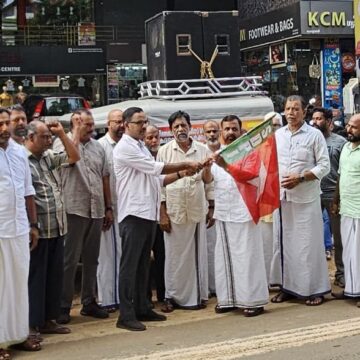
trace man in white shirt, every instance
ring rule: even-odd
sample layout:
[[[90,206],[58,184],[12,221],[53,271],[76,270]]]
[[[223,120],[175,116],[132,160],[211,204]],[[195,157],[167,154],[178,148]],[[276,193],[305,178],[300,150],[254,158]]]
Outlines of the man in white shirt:
[[[103,307],[109,312],[113,312],[118,309],[119,300],[118,295],[119,269],[119,265],[121,253],[121,242],[118,225],[116,221],[114,222],[108,231],[102,231],[100,245],[97,274],[98,296],[99,301]],[[125,131],[122,111],[118,109],[109,111],[107,120],[108,128],[107,134],[98,140],[105,151],[110,175],[109,179],[112,199],[112,203],[114,219],[117,217],[117,200],[115,180],[115,176],[113,168],[113,150]]]
[[[11,356],[5,349],[11,345],[15,345],[19,349],[31,351],[36,351],[41,349],[39,342],[33,339],[28,339],[29,329],[28,277],[30,256],[29,245],[29,227],[30,229],[30,251],[37,246],[38,236],[38,224],[34,197],[35,191],[33,187],[29,165],[24,149],[10,138],[10,112],[2,107],[0,113],[0,244],[0,297],[1,301],[0,308],[0,357],[6,359]]]
[[[117,327],[133,331],[142,331],[147,328],[140,321],[163,321],[167,318],[152,311],[147,295],[150,253],[156,232],[156,226],[159,219],[160,203],[160,187],[162,182],[165,186],[166,181],[174,181],[182,176],[181,170],[188,170],[191,174],[202,169],[203,165],[198,162],[185,162],[173,164],[165,164],[161,162],[156,162],[148,149],[144,146],[143,141],[148,121],[145,114],[141,108],[132,107],[123,112],[123,119],[125,123],[125,134],[115,147],[113,154],[113,161],[116,180],[116,185],[118,200],[118,213],[119,231],[122,241],[122,253],[120,263],[119,285],[120,315],[117,323]],[[169,174],[166,179],[160,174]]]
[[[320,198],[320,180],[330,172],[330,162],[326,142],[320,131],[310,126],[304,121],[306,105],[302,97],[294,95],[287,98],[285,106],[285,114],[288,125],[281,128],[275,133],[276,137],[280,180],[281,185],[280,194],[281,203],[280,216],[281,236],[279,249],[282,268],[282,279],[278,279],[281,284],[272,284],[281,286],[281,291],[270,300],[275,303],[279,303],[294,297],[306,300],[306,305],[315,306],[323,303],[325,294],[330,292],[330,286],[326,261],[324,254],[323,225]]]
[[[211,167],[214,178],[215,212],[217,240],[215,250],[215,273],[216,291],[218,303],[214,312],[222,313],[244,307],[244,315],[248,317],[256,316],[263,313],[264,307],[268,302],[268,288],[261,228],[260,224],[254,223],[235,182],[233,178],[227,171],[226,164],[219,158],[218,162]],[[241,121],[236,115],[228,115],[221,122],[222,136],[225,144],[229,145],[241,135]]]
[[[160,225],[164,231],[165,249],[165,277],[166,299],[165,306],[161,309],[165,312],[171,312],[176,307],[194,310],[206,307],[205,302],[208,298],[208,272],[206,234],[206,216],[211,222],[214,208],[213,201],[213,188],[205,190],[205,184],[212,183],[212,175],[209,167],[205,167],[201,173],[181,180],[163,189],[160,219]],[[200,161],[212,154],[204,145],[190,138],[189,134],[191,126],[189,114],[179,111],[170,116],[168,122],[175,139],[160,148],[157,159],[167,163],[172,163],[189,160]]]

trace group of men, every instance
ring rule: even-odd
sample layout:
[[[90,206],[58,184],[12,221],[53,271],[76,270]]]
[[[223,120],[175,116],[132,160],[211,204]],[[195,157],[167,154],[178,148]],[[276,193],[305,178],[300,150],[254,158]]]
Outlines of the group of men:
[[[23,350],[36,351],[41,349],[42,334],[68,334],[71,330],[63,325],[71,321],[70,313],[75,290],[75,279],[80,259],[82,264],[81,315],[107,319],[109,313],[121,309],[116,326],[134,331],[146,330],[145,321],[164,321],[167,317],[153,311],[151,302],[150,257],[154,258],[152,270],[162,311],[166,313],[178,308],[193,310],[205,308],[209,294],[217,293],[216,313],[222,313],[241,308],[245,316],[256,316],[262,314],[269,297],[269,286],[279,286],[280,292],[270,300],[278,303],[294,298],[304,299],[308,306],[320,305],[331,288],[324,254],[322,208],[326,208],[330,214],[335,249],[336,275],[335,284],[345,288],[344,292],[334,294],[335,298],[360,297],[359,249],[360,187],[360,115],[354,115],[347,124],[348,142],[331,132],[331,115],[326,109],[316,108],[313,113],[313,127],[304,122],[306,105],[300,96],[290,96],[285,105],[286,126],[272,114],[277,146],[281,208],[255,225],[236,184],[218,152],[243,134],[242,121],[235,115],[226,116],[221,122],[209,121],[204,124],[205,146],[190,137],[191,123],[189,115],[180,110],[167,119],[175,139],[160,147],[159,129],[149,123],[143,109],[134,107],[126,110],[113,110],[108,115],[108,133],[98,141],[93,139],[94,120],[89,110],[79,110],[72,114],[70,131],[67,135],[59,122],[32,121],[28,126],[24,111],[19,107],[0,110],[0,186],[1,190],[0,207],[0,295],[1,301],[0,360],[10,359],[10,354],[6,348],[11,345]]]

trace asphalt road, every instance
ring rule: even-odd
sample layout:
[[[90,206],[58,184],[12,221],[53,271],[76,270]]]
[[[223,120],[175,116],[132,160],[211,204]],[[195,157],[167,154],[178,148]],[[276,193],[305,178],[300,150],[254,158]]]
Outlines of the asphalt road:
[[[46,336],[42,351],[35,353],[13,352],[15,359],[90,359],[115,360],[119,359],[146,360],[216,360],[238,359],[275,360],[283,359],[300,360],[306,359],[327,360],[345,360],[360,359],[360,308],[355,307],[355,301],[332,300],[330,295],[323,305],[315,307],[305,306],[303,302],[293,301],[280,304],[268,304],[265,314],[254,318],[243,317],[241,310],[225,314],[214,314],[215,299],[210,300],[207,309],[196,311],[177,310],[169,314],[167,322],[147,323],[148,330],[141,332],[131,332],[115,328],[117,313],[105,320],[96,320],[79,315],[80,305],[76,305],[72,313],[74,317],[70,325],[72,333],[68,335],[50,335]]]

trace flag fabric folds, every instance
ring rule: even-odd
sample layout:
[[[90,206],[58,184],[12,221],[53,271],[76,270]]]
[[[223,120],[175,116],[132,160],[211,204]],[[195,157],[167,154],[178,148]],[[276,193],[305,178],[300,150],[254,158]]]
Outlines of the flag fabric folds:
[[[272,214],[275,209],[279,208],[280,204],[279,196],[280,188],[279,182],[276,143],[275,137],[272,126],[272,120],[270,119],[263,122],[253,129],[230,144],[220,152],[220,156],[223,158],[227,165],[227,169],[234,179],[246,205],[253,219],[254,223],[258,223],[260,218],[267,215]]]

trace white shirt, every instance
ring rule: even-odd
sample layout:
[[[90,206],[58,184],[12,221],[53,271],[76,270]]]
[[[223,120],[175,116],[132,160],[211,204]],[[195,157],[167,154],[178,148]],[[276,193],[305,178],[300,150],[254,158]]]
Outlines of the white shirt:
[[[320,180],[330,172],[330,162],[325,138],[319,130],[312,127],[305,123],[294,134],[289,130],[288,126],[283,127],[275,132],[277,147],[277,152],[279,167],[279,176],[281,181],[283,177],[289,174],[302,174],[306,171],[311,171],[317,178],[317,180],[307,181],[301,183],[292,189],[288,189],[280,188],[280,199],[290,201],[297,203],[306,203],[314,201],[321,194],[320,185]]]
[[[211,170],[214,180],[215,209],[213,217],[218,220],[226,222],[237,222],[241,223],[243,222],[252,221],[252,218],[238,189],[238,188],[232,176],[219,166],[213,163]]]
[[[29,223],[25,203],[25,197],[36,194],[32,185],[32,181],[30,169],[26,153],[23,147],[14,142],[11,138],[6,149],[0,148],[0,234],[0,238],[7,238],[21,236],[29,232]]]
[[[163,182],[164,176],[160,176],[164,166],[164,162],[156,162],[151,154],[142,142],[124,134],[116,146],[113,152],[113,161],[116,180],[116,189],[118,200],[118,222],[120,223],[126,216],[131,215],[141,218],[154,221],[159,220],[160,200],[160,187]]]

